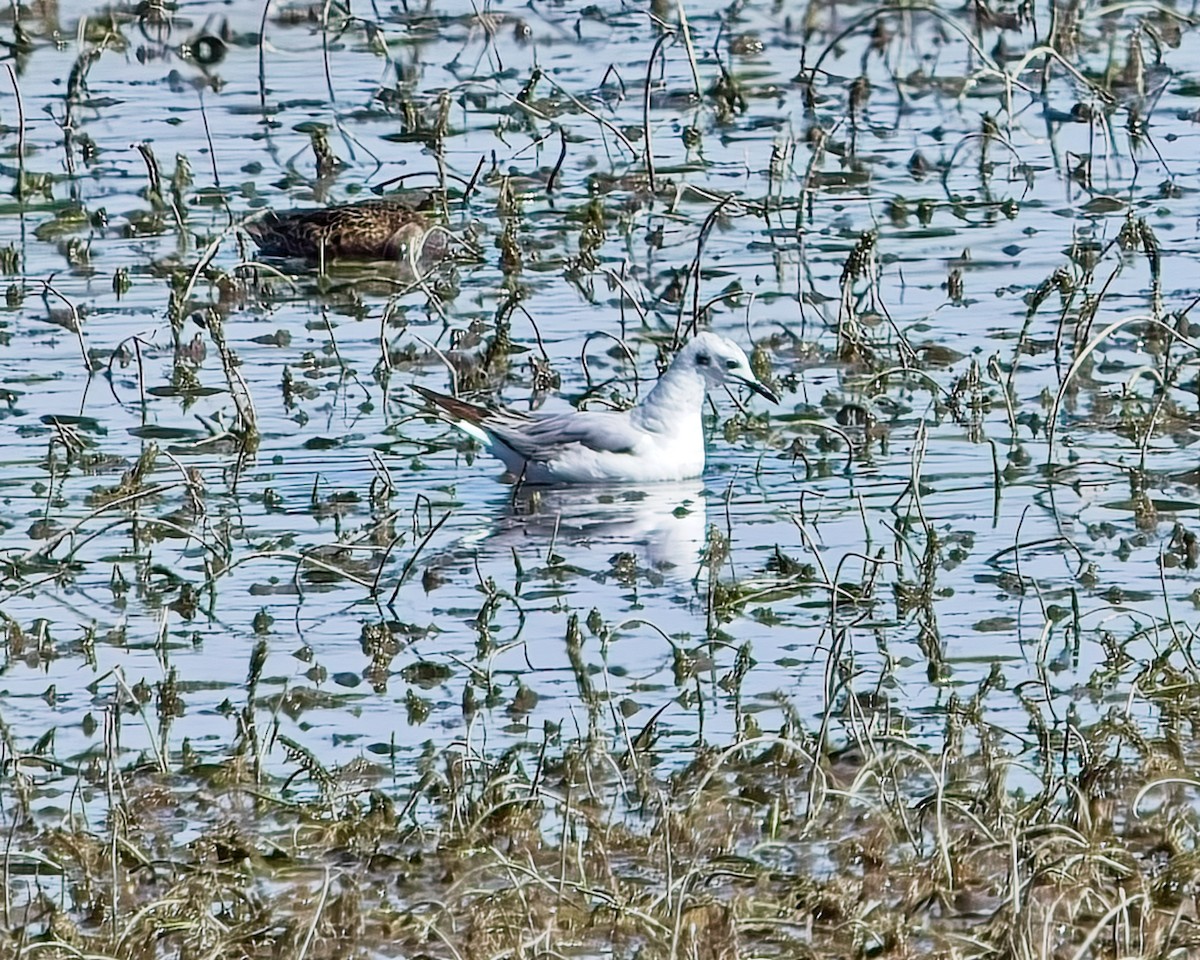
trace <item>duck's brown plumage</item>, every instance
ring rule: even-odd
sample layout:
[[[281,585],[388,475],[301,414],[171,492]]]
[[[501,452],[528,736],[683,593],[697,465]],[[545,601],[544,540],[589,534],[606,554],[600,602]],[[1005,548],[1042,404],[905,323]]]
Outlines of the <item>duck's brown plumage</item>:
[[[315,258],[396,259],[430,228],[429,220],[409,203],[399,199],[385,198],[314,209],[270,213],[246,226],[246,230],[264,254],[272,256]]]

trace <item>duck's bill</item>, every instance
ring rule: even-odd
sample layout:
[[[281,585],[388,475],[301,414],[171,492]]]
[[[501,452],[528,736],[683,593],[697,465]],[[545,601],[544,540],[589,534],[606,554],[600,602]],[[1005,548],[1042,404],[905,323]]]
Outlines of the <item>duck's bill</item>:
[[[743,379],[739,378],[744,385],[756,393],[773,403],[778,404],[780,400],[779,396],[770,388],[758,380],[749,378]]]

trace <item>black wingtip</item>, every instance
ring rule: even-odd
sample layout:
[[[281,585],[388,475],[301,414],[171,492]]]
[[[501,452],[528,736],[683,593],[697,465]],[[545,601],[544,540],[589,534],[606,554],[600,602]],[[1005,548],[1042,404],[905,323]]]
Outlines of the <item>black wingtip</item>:
[[[494,413],[487,408],[411,383],[408,387],[422,397],[438,413],[450,418],[476,424],[484,423]]]

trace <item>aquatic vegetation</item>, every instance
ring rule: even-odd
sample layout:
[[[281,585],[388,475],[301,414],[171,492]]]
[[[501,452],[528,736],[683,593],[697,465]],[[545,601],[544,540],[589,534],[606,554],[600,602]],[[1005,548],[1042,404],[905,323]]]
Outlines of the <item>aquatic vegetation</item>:
[[[0,958],[432,957],[457,960],[576,955],[704,960],[740,957],[1173,958],[1196,955],[1198,722],[1197,357],[1194,275],[1195,18],[1170,6],[674,3],[448,4],[15,4],[0,26],[7,63],[0,141],[0,432]],[[696,482],[539,490],[494,483],[475,443],[433,424],[411,401],[413,385],[524,411],[634,408],[699,330],[733,339],[778,407],[707,404],[708,464]],[[400,211],[371,235],[408,243],[361,261],[329,241],[346,216]],[[286,224],[316,245],[260,257],[253,241]]]

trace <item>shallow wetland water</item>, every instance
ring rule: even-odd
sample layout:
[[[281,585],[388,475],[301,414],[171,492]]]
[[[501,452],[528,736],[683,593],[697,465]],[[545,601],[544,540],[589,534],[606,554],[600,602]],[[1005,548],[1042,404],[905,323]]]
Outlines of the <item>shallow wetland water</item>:
[[[1200,952],[1199,672],[1192,645],[1200,598],[1198,175],[1200,44],[1194,8],[1161,4],[558,2],[14,4],[0,19],[0,166],[0,485],[0,958],[516,957],[1179,957]],[[712,396],[706,474],[682,485],[513,491],[495,462],[423,412],[409,384],[449,390],[522,409],[631,403],[696,324],[738,340],[784,400]],[[345,202],[400,188],[424,191],[455,256],[440,262],[311,264],[259,259],[240,224],[264,211]]]

